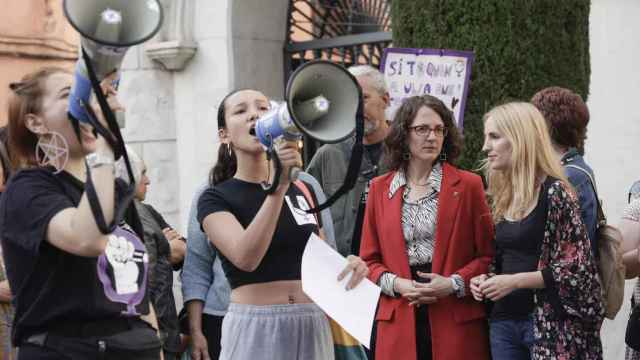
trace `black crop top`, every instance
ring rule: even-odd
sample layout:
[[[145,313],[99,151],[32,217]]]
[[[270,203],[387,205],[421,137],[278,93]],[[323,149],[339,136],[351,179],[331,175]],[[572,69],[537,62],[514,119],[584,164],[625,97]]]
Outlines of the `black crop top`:
[[[309,237],[313,233],[318,234],[319,227],[313,214],[308,214],[302,210],[314,207],[306,199],[303,193],[296,185],[292,184],[286,192],[284,202],[271,243],[258,267],[252,272],[246,272],[239,269],[221,253],[221,260],[222,266],[232,289],[243,285],[283,280],[301,280],[301,262],[303,253]],[[198,221],[202,224],[203,220],[210,214],[221,211],[225,211],[233,214],[245,230],[254,218],[265,200],[267,195],[259,184],[247,182],[232,178],[204,191],[198,202]],[[312,189],[310,185],[306,185],[308,189]],[[311,199],[316,204],[316,198]],[[310,191],[312,198],[314,193]]]
[[[496,224],[496,262],[498,274],[511,274],[536,271],[540,255],[540,251],[543,240],[547,215],[547,195],[546,191],[554,179],[549,177],[540,190],[536,207],[525,217],[519,221],[501,221]],[[491,319],[526,319],[532,312],[534,308],[534,291],[530,289],[517,289],[495,303],[491,313]]]

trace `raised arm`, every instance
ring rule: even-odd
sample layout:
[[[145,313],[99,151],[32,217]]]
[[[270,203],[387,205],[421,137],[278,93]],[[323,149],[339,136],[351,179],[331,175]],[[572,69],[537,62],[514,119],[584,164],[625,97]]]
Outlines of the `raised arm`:
[[[279,186],[273,194],[268,195],[253,220],[245,230],[234,215],[227,211],[221,211],[209,214],[203,220],[202,226],[208,238],[219,251],[235,266],[244,271],[251,272],[255,270],[262,260],[270,244],[277,225],[284,201],[284,196],[289,186],[288,183]]]
[[[296,144],[292,142],[280,144],[276,151],[282,165],[282,174],[280,179],[275,179],[279,184],[275,192],[267,196],[251,223],[244,229],[232,213],[228,211],[219,211],[205,214],[199,209],[199,216],[202,220],[202,226],[209,239],[213,244],[230,262],[243,271],[252,272],[258,267],[271,243],[280,215],[284,201],[284,197],[291,183],[288,174],[291,167],[300,166],[301,160]]]
[[[87,196],[85,192],[78,206],[64,209],[52,217],[47,229],[47,239],[52,245],[70,253],[80,256],[95,257],[101,255],[105,250],[108,240],[108,236],[101,233],[94,218]],[[103,138],[99,137],[97,141],[98,145],[97,154],[107,160],[111,164],[99,164],[89,168],[97,196],[106,222],[110,223],[114,218],[115,188],[113,153]]]
[[[101,233],[94,218],[86,192],[85,191],[77,208],[68,208],[53,216],[47,228],[47,241],[58,248],[76,255],[92,257],[101,255],[105,250],[108,240],[108,236]],[[108,225],[114,218],[115,193],[114,158],[113,152],[105,139],[98,135],[96,142],[96,154],[100,160],[93,165],[89,165],[89,170],[105,221]],[[108,85],[104,89],[110,107],[115,111],[123,108],[118,102],[115,90]],[[96,108],[96,113],[103,125],[106,125],[102,112]]]

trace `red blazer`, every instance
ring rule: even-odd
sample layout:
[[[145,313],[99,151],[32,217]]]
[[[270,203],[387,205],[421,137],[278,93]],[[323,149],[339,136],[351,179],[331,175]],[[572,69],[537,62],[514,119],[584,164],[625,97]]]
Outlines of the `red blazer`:
[[[486,202],[483,185],[479,176],[444,163],[442,180],[438,203],[435,247],[431,272],[446,276],[457,273],[465,279],[465,297],[460,299],[452,295],[429,305],[433,360],[448,360],[489,359],[489,344],[484,304],[475,301],[469,291],[469,280],[473,277],[486,272],[494,253],[494,229],[490,211]],[[389,187],[396,172],[392,172],[372,180],[366,208],[360,254],[370,269],[369,279],[376,283],[384,272],[392,272],[403,278],[411,279],[410,270],[401,223],[402,195],[404,188],[397,190],[393,197],[389,199]],[[382,294],[376,317],[378,323],[375,360],[416,360],[415,325],[414,310],[403,297],[395,298]]]

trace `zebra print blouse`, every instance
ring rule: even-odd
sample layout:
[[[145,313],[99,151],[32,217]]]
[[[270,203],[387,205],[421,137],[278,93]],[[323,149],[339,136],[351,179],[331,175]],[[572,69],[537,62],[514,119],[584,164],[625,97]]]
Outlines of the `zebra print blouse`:
[[[406,184],[403,194],[403,202],[401,219],[406,248],[410,266],[420,265],[431,263],[435,246],[435,232],[438,201],[438,195],[440,191],[442,176],[442,167],[438,164],[433,168],[429,177],[427,190],[424,196],[416,201],[411,201],[408,196],[412,189],[407,182],[403,172],[398,172],[390,185],[389,198],[402,186]]]
[[[438,197],[441,187],[443,173],[441,164],[437,163],[433,168],[428,180],[428,188],[424,196],[416,201],[411,201],[408,197],[411,190],[403,171],[398,171],[391,182],[388,195],[390,199],[404,185],[402,212],[401,217],[403,233],[410,266],[420,265],[431,263],[435,247],[435,236],[438,202]],[[393,285],[396,275],[391,273],[386,273],[381,276],[379,283],[384,293],[390,296],[395,296]],[[464,296],[464,281],[459,275],[455,274],[450,279],[455,283],[456,295],[460,297]]]

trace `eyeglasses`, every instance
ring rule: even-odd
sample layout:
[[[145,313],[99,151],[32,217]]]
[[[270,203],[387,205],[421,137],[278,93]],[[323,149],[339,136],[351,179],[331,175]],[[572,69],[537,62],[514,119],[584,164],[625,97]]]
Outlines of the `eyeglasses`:
[[[408,127],[409,130],[414,131],[415,134],[419,136],[423,136],[427,137],[429,136],[432,131],[437,138],[441,138],[447,135],[448,131],[448,129],[444,127],[440,126],[433,128],[431,128],[427,125],[418,125],[416,126],[412,126]]]

